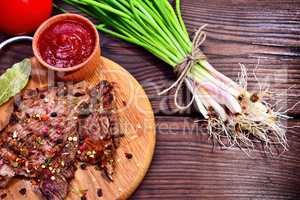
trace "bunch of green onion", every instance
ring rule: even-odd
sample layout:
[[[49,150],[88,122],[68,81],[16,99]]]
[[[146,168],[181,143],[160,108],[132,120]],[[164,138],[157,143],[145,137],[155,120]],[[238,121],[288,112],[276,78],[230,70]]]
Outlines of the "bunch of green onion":
[[[253,138],[258,139],[269,147],[269,144],[280,144],[286,148],[285,129],[280,120],[288,118],[285,113],[275,112],[269,104],[265,103],[264,96],[270,94],[263,91],[252,93],[247,91],[246,69],[242,66],[242,71],[239,83],[237,83],[216,70],[206,59],[203,58],[196,61],[191,69],[189,69],[184,79],[185,83],[194,97],[194,101],[198,109],[207,120],[209,133],[221,143],[225,146],[237,145],[242,146],[253,147]],[[177,66],[181,63],[192,53],[193,43],[190,38],[182,18],[180,8],[180,0],[176,0],[176,8],[174,9],[168,0],[63,0],[67,3],[72,5],[81,11],[100,21],[102,24],[96,25],[97,29],[113,36],[143,47],[154,55],[170,65],[175,70]],[[222,136],[229,139],[227,144],[222,143]],[[200,29],[203,39],[205,39],[205,33]]]

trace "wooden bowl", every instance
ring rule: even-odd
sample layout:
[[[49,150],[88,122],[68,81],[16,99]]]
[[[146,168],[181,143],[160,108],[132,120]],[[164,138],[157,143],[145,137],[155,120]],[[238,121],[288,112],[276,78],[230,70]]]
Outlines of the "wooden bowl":
[[[86,18],[80,15],[74,14],[61,14],[50,18],[40,25],[40,26],[37,30],[34,35],[32,46],[33,52],[35,56],[38,61],[42,66],[47,68],[56,72],[56,77],[61,80],[69,81],[73,80],[74,81],[79,81],[84,79],[92,74],[98,66],[100,62],[100,58],[101,54],[99,41],[100,41],[98,33],[92,22],[91,22]],[[72,20],[80,22],[87,26],[94,34],[95,41],[95,45],[93,50],[90,56],[83,62],[77,65],[70,67],[64,68],[60,68],[50,65],[44,61],[41,55],[38,47],[38,43],[41,35],[48,27],[57,22],[63,20]]]

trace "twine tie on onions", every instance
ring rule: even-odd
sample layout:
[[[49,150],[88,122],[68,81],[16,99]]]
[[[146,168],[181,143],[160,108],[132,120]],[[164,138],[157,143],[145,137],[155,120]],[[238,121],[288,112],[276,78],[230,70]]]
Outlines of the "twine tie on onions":
[[[195,64],[201,60],[203,60],[207,59],[205,55],[203,53],[200,48],[206,39],[206,33],[202,30],[208,25],[206,24],[205,24],[196,31],[193,40],[191,53],[187,55],[181,63],[177,64],[174,71],[178,78],[177,79],[173,84],[164,90],[159,93],[159,95],[161,95],[165,94],[171,90],[171,89],[176,88],[174,96],[174,103],[177,108],[181,110],[185,110],[191,106],[195,98],[195,94],[192,90],[192,98],[189,103],[183,106],[178,104],[178,94],[179,90],[183,85],[184,81],[186,80],[187,76],[191,69]]]

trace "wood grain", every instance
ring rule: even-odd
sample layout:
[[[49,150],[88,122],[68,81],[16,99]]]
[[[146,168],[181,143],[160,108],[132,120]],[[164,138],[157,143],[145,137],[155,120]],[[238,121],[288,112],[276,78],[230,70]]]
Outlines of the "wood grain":
[[[113,182],[105,179],[101,171],[97,171],[94,167],[90,167],[86,170],[76,170],[75,178],[71,183],[70,190],[67,199],[79,199],[81,196],[80,190],[88,190],[86,197],[89,199],[97,199],[97,189],[101,188],[103,192],[102,199],[106,200],[117,199],[123,200],[128,198],[136,189],[144,177],[152,159],[155,145],[155,125],[153,112],[149,101],[141,86],[138,83],[130,74],[119,65],[108,59],[102,57],[102,63],[99,62],[93,75],[88,76],[85,80],[89,87],[93,87],[102,80],[107,80],[114,83],[115,87],[115,99],[121,132],[125,135],[121,138],[121,143],[117,150],[116,157],[116,165]],[[0,190],[0,194],[4,193],[8,194],[7,199],[40,199],[38,195],[34,192],[34,188],[29,181],[17,179],[4,190]],[[53,73],[40,65],[36,58],[32,58],[32,78],[29,82],[26,88],[33,89],[40,87],[45,87],[53,82],[51,78]],[[6,104],[0,108],[1,119],[4,117],[8,118],[6,110],[10,105]],[[27,194],[24,198],[18,191],[22,188],[27,188]],[[125,153],[131,153],[134,157],[130,160],[126,159]]]
[[[251,199],[268,200],[272,199],[293,200],[299,199],[300,195],[300,173],[299,168],[300,162],[299,153],[300,137],[296,127],[288,131],[290,150],[279,157],[277,156],[272,157],[259,151],[253,151],[251,154],[252,157],[248,157],[238,148],[227,150],[222,149],[218,146],[213,147],[213,143],[207,136],[203,124],[198,125],[194,123],[194,119],[187,117],[156,117],[157,127],[157,142],[155,155],[152,166],[140,188],[136,192],[132,199],[201,199],[199,200],[212,199],[228,200],[237,199]],[[289,126],[299,125],[299,120],[293,120],[288,122]]]

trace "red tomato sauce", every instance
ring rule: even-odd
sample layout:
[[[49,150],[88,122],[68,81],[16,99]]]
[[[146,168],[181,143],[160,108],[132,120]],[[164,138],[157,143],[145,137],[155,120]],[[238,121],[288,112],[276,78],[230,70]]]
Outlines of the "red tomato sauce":
[[[65,68],[74,66],[83,62],[90,56],[94,48],[95,44],[95,37],[92,30],[91,30],[86,26],[82,23],[72,20],[64,20],[55,23],[50,26],[41,34],[38,44],[39,51],[43,60],[50,65],[56,67],[61,68]]]

